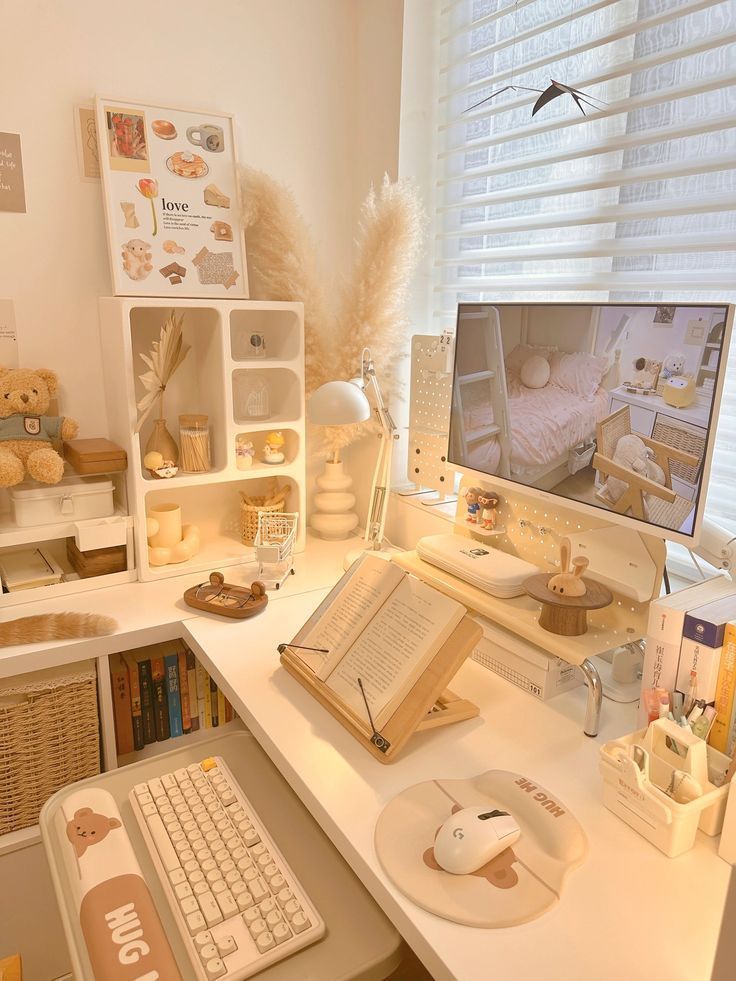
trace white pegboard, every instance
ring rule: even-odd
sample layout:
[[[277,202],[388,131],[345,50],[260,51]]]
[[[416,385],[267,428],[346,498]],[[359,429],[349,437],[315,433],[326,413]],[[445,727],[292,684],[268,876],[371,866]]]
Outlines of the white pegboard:
[[[418,488],[435,489],[441,497],[453,494],[455,473],[447,462],[447,454],[452,392],[454,338],[448,331],[440,335],[416,335],[412,338],[411,353],[411,384],[407,475],[410,482]]]

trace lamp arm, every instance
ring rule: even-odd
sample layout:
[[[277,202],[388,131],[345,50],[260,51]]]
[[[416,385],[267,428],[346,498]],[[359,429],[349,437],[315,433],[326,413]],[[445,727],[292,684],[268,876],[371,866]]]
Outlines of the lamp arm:
[[[379,435],[381,443],[372,482],[370,508],[366,524],[364,539],[375,550],[379,550],[382,544],[389,498],[389,492],[394,439],[398,439],[397,427],[391,415],[380,388],[370,350],[366,348],[363,352],[362,363],[362,373],[366,389],[370,386],[375,403],[375,411],[382,431]]]

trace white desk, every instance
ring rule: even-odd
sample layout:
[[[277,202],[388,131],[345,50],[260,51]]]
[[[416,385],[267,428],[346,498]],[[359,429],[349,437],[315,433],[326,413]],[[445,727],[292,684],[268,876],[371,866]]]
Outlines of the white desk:
[[[731,869],[717,857],[714,840],[701,836],[693,851],[670,861],[602,806],[597,761],[600,743],[635,728],[634,708],[605,701],[599,738],[585,738],[579,727],[586,691],[582,687],[542,704],[469,660],[454,679],[452,689],[481,706],[481,718],[415,736],[396,764],[380,765],[279,666],[276,644],[289,639],[316,607],[330,578],[340,573],[338,558],[353,543],[312,543],[299,559],[300,571],[259,617],[238,623],[197,615],[174,602],[192,577],[151,584],[127,584],[52,606],[89,609],[92,595],[98,611],[115,613],[122,625],[116,637],[62,645],[80,658],[151,641],[152,632],[176,628],[208,668],[269,756],[435,978],[474,981],[490,977],[522,981],[564,977],[570,981],[651,981],[706,981],[710,976]],[[540,919],[512,929],[485,931],[454,925],[416,907],[393,888],[378,864],[373,847],[374,824],[385,803],[405,787],[431,778],[470,776],[491,768],[509,769],[535,779],[566,803],[587,831],[591,849],[584,865],[571,875],[559,905]],[[0,675],[13,663],[15,672],[51,662],[27,649],[0,650]],[[23,614],[52,608],[35,604]],[[58,660],[58,645],[50,657]]]

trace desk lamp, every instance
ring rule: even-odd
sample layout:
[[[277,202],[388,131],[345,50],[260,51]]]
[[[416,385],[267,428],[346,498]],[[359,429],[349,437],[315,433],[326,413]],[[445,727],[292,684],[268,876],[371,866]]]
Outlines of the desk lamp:
[[[365,550],[382,551],[385,521],[388,507],[392,457],[394,440],[398,439],[397,427],[388,409],[379,385],[370,349],[364,347],[361,357],[361,376],[350,381],[331,381],[320,387],[310,398],[307,409],[310,422],[321,425],[342,425],[366,421],[372,413],[366,391],[371,392],[375,406],[375,413],[381,428],[379,435],[381,442],[372,482],[370,506],[364,537],[365,546],[349,553],[345,561],[346,568]],[[346,522],[342,522],[343,531],[336,534],[341,519],[348,517],[345,513],[339,514],[333,512],[313,514],[311,521],[312,527],[324,537],[345,538],[358,522],[356,517],[345,530]],[[326,464],[326,472],[339,463],[339,451],[335,450],[332,461]],[[346,490],[350,485],[349,479],[341,473],[341,489]],[[318,478],[318,485],[325,488],[330,476],[327,472],[323,478]],[[345,495],[351,499],[346,509],[353,507],[354,495]],[[327,502],[315,499],[318,510]]]

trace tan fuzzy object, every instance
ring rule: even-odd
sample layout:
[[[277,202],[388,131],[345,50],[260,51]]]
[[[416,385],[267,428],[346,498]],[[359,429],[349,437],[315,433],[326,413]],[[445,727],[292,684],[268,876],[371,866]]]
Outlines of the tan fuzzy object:
[[[117,629],[117,623],[113,618],[101,615],[66,612],[23,617],[0,624],[0,647],[100,636],[111,634]]]

